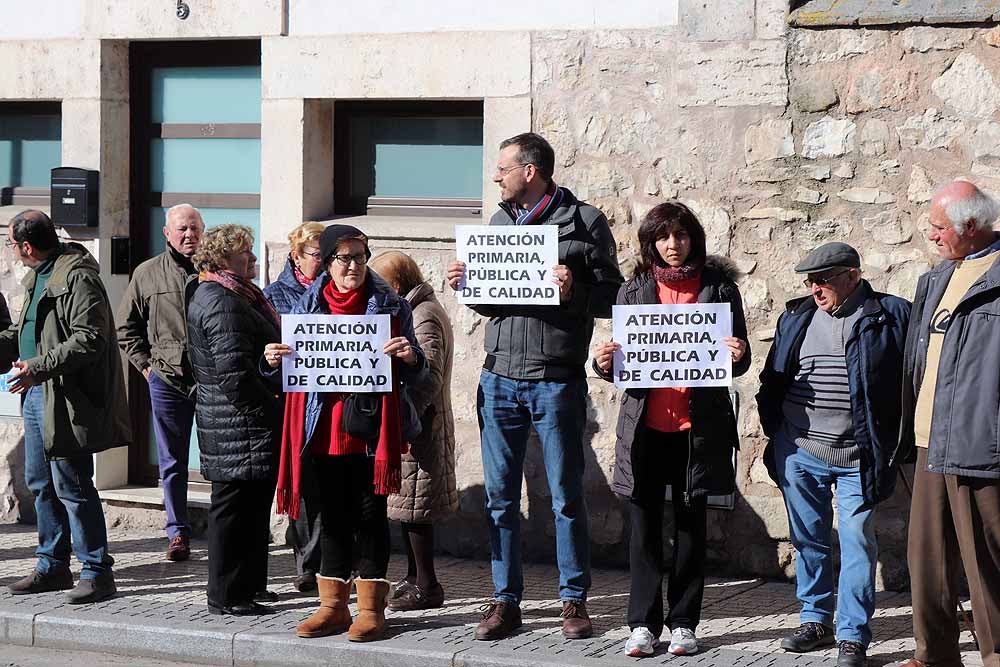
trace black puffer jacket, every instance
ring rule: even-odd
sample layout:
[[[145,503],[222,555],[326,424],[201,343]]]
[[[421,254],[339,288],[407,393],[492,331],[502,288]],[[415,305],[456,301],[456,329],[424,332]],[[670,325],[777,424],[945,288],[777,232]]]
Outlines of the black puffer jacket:
[[[686,494],[693,498],[716,494],[732,493],[735,489],[735,474],[732,462],[733,450],[740,448],[736,419],[727,387],[693,387],[690,393],[690,411],[692,426],[688,434],[690,459],[688,463]],[[639,495],[642,476],[635,473],[635,462],[641,460],[641,449],[644,445],[640,427],[644,422],[648,389],[626,389],[622,397],[617,428],[616,457],[611,490],[625,498],[634,498]],[[746,341],[747,332],[741,297],[734,280],[738,273],[731,261],[710,255],[703,270],[697,303],[729,303],[732,312],[733,336]],[[658,304],[656,281],[648,271],[635,276],[621,287],[616,302],[621,305]],[[749,346],[740,361],[732,365],[733,377],[740,377],[750,368],[751,356]],[[612,375],[601,371],[594,362],[593,368],[604,380],[613,381]]]
[[[260,374],[259,367],[266,343],[280,340],[280,333],[271,321],[257,312],[246,299],[214,282],[203,282],[196,287],[187,307],[189,353],[196,382],[196,415],[202,475],[208,480],[221,482],[242,481],[264,481],[275,477],[283,414],[283,396],[280,385],[273,385]]]

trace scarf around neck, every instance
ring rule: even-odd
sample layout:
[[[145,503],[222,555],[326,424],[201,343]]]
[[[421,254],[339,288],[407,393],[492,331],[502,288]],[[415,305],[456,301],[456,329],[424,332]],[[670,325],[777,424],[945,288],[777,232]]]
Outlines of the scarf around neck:
[[[204,271],[199,274],[199,282],[215,282],[246,299],[257,312],[280,330],[280,319],[277,312],[259,287],[252,282],[241,277],[229,270],[223,270],[216,272]]]
[[[653,265],[652,270],[652,274],[657,282],[666,284],[679,282],[692,279],[698,276],[704,266],[704,260],[691,263],[686,263],[678,267],[671,267],[667,266]]]
[[[299,284],[307,289],[315,282],[315,277],[311,278],[307,277],[300,269],[291,257],[288,259],[292,266],[294,278]]]
[[[545,221],[561,204],[564,198],[565,189],[561,187],[557,187],[553,181],[547,191],[537,203],[530,209],[516,209],[517,214],[515,223],[518,225],[527,225]]]

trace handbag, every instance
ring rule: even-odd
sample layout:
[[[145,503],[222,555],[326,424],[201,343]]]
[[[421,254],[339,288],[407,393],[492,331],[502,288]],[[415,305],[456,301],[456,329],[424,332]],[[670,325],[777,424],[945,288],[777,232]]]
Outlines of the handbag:
[[[383,394],[377,393],[351,393],[344,398],[341,423],[342,431],[371,443],[379,441],[381,426],[381,418]]]

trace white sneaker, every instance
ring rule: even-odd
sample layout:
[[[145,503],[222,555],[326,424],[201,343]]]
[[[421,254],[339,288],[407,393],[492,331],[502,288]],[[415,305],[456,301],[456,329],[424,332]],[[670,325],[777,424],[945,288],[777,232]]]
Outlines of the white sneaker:
[[[688,628],[679,627],[673,629],[671,635],[671,640],[668,648],[668,652],[675,655],[691,655],[698,652],[698,643],[694,631]]]
[[[637,627],[632,632],[625,644],[625,651],[627,656],[632,657],[640,657],[652,655],[659,645],[659,641],[647,627]]]

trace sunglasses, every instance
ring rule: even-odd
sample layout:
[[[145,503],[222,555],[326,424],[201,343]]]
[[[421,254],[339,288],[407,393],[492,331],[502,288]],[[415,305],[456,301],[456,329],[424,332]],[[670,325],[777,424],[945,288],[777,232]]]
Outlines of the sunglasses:
[[[837,273],[823,277],[818,277],[814,278],[808,277],[802,281],[804,286],[808,288],[812,286],[823,286],[828,284],[836,278],[849,272],[851,269],[846,269]]]

